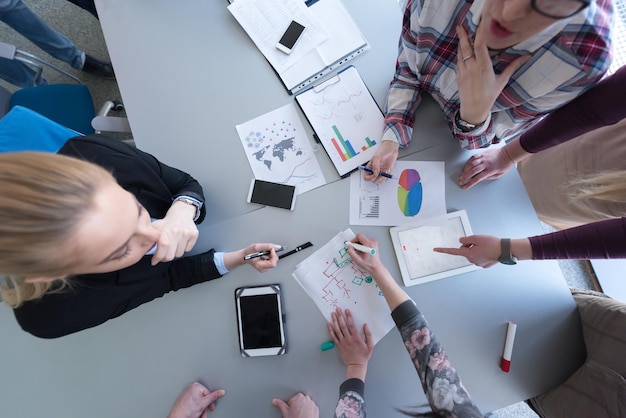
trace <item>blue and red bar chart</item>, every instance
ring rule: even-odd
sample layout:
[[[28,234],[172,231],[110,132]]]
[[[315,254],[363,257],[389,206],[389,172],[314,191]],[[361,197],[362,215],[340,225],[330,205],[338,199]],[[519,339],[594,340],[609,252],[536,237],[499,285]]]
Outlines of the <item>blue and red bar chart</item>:
[[[344,138],[339,130],[335,124],[331,127],[335,134],[335,136],[331,137],[331,141],[341,160],[345,162],[359,154],[359,152],[356,152],[353,146],[349,140]],[[365,137],[364,140],[366,145],[361,146],[361,151],[366,151],[370,148],[376,145],[376,141],[372,140],[368,137]]]

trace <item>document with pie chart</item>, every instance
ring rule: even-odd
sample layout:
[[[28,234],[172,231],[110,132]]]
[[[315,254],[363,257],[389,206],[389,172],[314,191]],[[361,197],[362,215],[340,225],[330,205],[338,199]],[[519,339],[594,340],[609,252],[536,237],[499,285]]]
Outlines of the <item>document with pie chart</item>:
[[[362,171],[353,172],[350,177],[350,225],[359,225],[395,226],[408,224],[425,223],[432,225],[442,225],[446,220],[444,162],[420,161],[397,161],[391,174],[393,178],[382,183],[365,182]]]

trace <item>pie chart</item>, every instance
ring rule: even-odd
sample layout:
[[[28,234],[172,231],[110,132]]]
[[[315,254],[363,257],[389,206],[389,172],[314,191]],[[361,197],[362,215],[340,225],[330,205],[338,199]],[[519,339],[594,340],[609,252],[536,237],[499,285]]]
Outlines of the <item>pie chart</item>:
[[[420,211],[422,203],[422,196],[423,192],[422,185],[418,171],[414,169],[404,169],[401,174],[398,181],[398,205],[401,212],[407,217],[414,216]]]

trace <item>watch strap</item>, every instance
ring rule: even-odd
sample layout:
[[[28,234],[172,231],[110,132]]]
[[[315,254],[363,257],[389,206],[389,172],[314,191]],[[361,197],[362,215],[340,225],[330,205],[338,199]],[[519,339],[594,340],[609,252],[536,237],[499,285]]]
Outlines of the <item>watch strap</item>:
[[[512,255],[511,248],[511,243],[509,238],[502,238],[500,242],[501,242],[501,254],[498,260],[500,263],[508,265],[515,265],[517,262],[517,258]]]
[[[455,115],[455,124],[457,128],[463,132],[469,132],[474,130],[482,126],[485,122],[485,121],[479,124],[474,124],[461,119],[460,115],[460,111],[457,111]]]
[[[201,212],[201,209],[203,205],[203,202],[193,197],[185,195],[179,195],[174,198],[172,202],[173,203],[180,201],[193,206],[196,208],[196,213],[193,219],[194,222],[198,220],[200,216]]]

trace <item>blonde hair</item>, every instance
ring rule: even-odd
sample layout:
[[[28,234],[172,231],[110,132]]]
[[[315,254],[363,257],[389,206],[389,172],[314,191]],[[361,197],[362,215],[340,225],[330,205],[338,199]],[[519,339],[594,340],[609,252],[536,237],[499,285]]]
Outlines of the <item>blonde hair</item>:
[[[580,175],[576,176],[568,183],[569,195],[572,200],[583,200],[594,199],[608,202],[621,203],[626,203],[626,169],[622,170],[616,170],[599,172],[592,175]]]
[[[61,290],[66,284],[66,277],[77,261],[71,239],[78,225],[92,205],[99,185],[104,179],[113,177],[106,170],[94,164],[69,157],[49,153],[19,152],[0,155],[0,299],[11,307],[19,307],[23,302],[40,298],[47,292]],[[52,282],[26,282],[27,277],[59,277]]]

